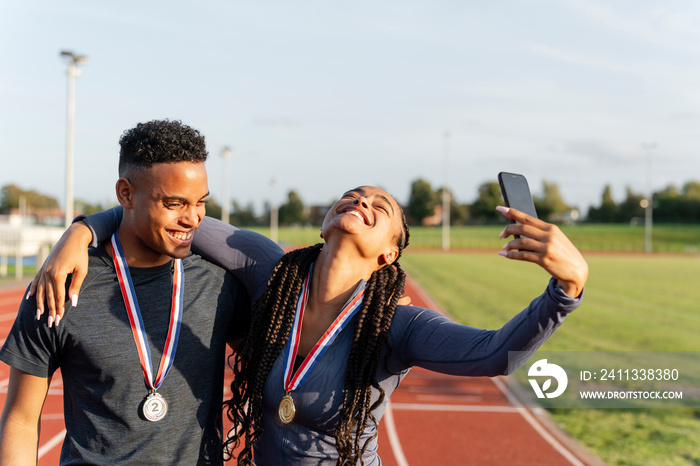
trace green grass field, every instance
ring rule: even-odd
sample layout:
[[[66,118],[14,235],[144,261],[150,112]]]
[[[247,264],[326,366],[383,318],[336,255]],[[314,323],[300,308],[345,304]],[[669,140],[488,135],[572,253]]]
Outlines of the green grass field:
[[[0,276],[0,286],[5,285],[12,285],[17,283],[16,275],[15,274],[16,270],[15,266],[11,264],[12,265],[8,265],[7,272],[7,276]],[[22,281],[28,282],[32,279],[36,272],[36,266],[26,266],[22,269],[23,271],[23,276]]]
[[[609,255],[593,254],[588,256],[590,275],[582,305],[541,349],[551,351],[585,351],[589,350],[632,351],[700,351],[700,289],[696,286],[700,272],[700,259],[695,255]],[[438,302],[460,322],[484,328],[498,328],[544,289],[549,276],[535,265],[506,260],[496,254],[496,250],[491,254],[449,253],[407,253],[402,260],[404,266]],[[700,464],[700,409],[637,409],[631,410],[560,409],[549,411],[553,418],[562,428],[593,451],[609,464],[661,465]]]
[[[580,225],[561,228],[585,254],[590,266],[590,275],[583,304],[541,349],[549,351],[636,351],[700,351],[700,225],[663,225],[654,227],[654,251],[680,254],[619,254],[644,251],[644,227],[624,225]],[[452,228],[451,241],[454,251],[447,253],[440,252],[441,232],[439,228],[411,228],[411,245],[401,261],[410,274],[447,310],[460,322],[479,327],[498,328],[544,290],[549,276],[536,266],[507,260],[495,254],[505,242],[497,237],[504,226]],[[700,409],[650,409],[644,410],[558,409],[550,411],[551,416],[565,430],[610,464],[681,465],[700,465]],[[312,244],[320,241],[318,228],[280,228],[279,243],[290,245]],[[258,229],[263,234],[269,234],[269,229]],[[425,248],[435,248],[435,252],[426,252]],[[478,248],[480,252],[464,252]]]
[[[622,252],[644,252],[644,227],[625,225],[601,225],[581,224],[573,226],[561,226],[562,229],[581,250],[613,251]],[[654,225],[653,230],[653,240],[652,244],[654,252],[693,253],[700,253],[700,225]],[[492,249],[501,247],[505,242],[498,237],[505,224],[503,225],[452,227],[450,237],[451,247],[455,249]],[[320,241],[318,227],[292,227],[279,229],[279,239],[281,243],[295,245],[312,244]],[[442,233],[440,228],[430,227],[411,227],[411,238],[410,243],[412,248],[441,248]],[[254,230],[269,236],[269,228],[260,228]]]
[[[653,231],[653,252],[674,254],[637,254],[644,251],[644,227],[629,225],[576,225],[561,228],[584,253],[590,265],[590,275],[583,304],[541,349],[549,351],[700,351],[700,288],[697,284],[700,276],[700,225],[655,225]],[[411,244],[401,262],[413,277],[446,309],[460,322],[484,328],[498,328],[545,288],[549,276],[536,266],[507,260],[495,254],[506,241],[497,238],[503,226],[451,228],[451,253],[426,252],[424,248],[441,248],[441,232],[439,228],[412,227]],[[558,409],[549,411],[552,418],[566,431],[611,465],[700,465],[700,409]],[[293,246],[319,242],[318,228],[295,228],[280,230],[280,241]],[[478,248],[479,253],[459,251]]]

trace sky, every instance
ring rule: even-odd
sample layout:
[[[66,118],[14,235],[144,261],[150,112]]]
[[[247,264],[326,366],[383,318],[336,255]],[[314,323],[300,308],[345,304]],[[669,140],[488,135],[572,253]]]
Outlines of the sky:
[[[226,177],[231,197],[244,206],[252,202],[259,215],[265,202],[282,202],[291,188],[308,204],[327,204],[358,184],[382,186],[403,203],[408,201],[411,182],[421,177],[437,188],[447,183],[459,203],[473,202],[482,183],[496,180],[500,170],[525,174],[534,193],[540,195],[543,181],[558,184],[565,201],[586,213],[590,205],[599,205],[605,184],[611,185],[614,199],[623,201],[627,188],[641,192],[700,179],[700,3],[693,1],[546,0],[477,2],[460,0],[254,1],[172,0],[168,2],[122,0],[118,2],[0,0],[0,187],[11,183],[51,195],[64,205],[65,189],[67,65],[59,53],[65,49],[89,58],[76,82],[75,154],[75,197],[92,203],[114,204],[120,134],[140,122],[164,118],[180,120],[205,134],[210,155],[207,165],[211,195],[220,202]],[[228,174],[223,171],[222,147],[233,147]]]

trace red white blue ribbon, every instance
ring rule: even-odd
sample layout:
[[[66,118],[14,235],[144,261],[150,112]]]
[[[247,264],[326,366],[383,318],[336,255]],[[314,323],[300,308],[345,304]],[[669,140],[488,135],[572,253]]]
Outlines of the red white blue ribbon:
[[[116,233],[111,238],[113,257],[118,279],[132,330],[144,376],[147,386],[152,390],[159,389],[173,363],[179,335],[183,310],[184,275],[181,259],[176,259],[174,265],[173,288],[170,320],[168,332],[163,353],[157,373],[154,380],[149,347],[144,326],[129,269]]]
[[[336,318],[309,353],[297,371],[293,370],[298,351],[304,311],[307,303],[309,292],[309,285],[313,270],[313,263],[302,287],[298,300],[292,329],[285,359],[284,388],[287,393],[296,389],[300,386],[335,339],[361,307],[362,302],[367,283],[362,281]]]

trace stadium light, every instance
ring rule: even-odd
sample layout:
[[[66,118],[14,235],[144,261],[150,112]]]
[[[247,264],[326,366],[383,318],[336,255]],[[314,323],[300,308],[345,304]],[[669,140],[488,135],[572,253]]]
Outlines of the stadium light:
[[[651,167],[652,165],[652,151],[657,148],[657,142],[651,142],[649,143],[642,143],[642,147],[646,152],[646,178],[647,201],[645,206],[643,206],[645,210],[645,252],[649,255],[652,251],[652,235],[653,213],[653,191],[651,179],[652,175]]]
[[[272,201],[270,207],[270,239],[277,244],[278,240],[278,225],[279,221],[278,216],[277,193],[277,189],[278,177],[274,176],[271,180],[272,192]]]
[[[223,172],[222,195],[222,205],[221,220],[225,223],[229,223],[229,209],[230,205],[229,194],[229,159],[232,152],[231,147],[225,146],[222,150],[221,155],[223,159]]]
[[[68,227],[74,216],[74,200],[73,187],[74,183],[73,179],[74,171],[74,128],[75,106],[74,87],[75,79],[80,73],[78,66],[83,65],[88,63],[88,57],[81,55],[77,55],[72,52],[64,50],[60,52],[60,56],[66,58],[68,63],[67,76],[67,120],[66,153],[66,185],[64,226]]]
[[[450,249],[450,193],[448,189],[449,161],[449,145],[450,133],[446,131],[444,134],[444,157],[443,178],[442,201],[442,249],[446,251]]]

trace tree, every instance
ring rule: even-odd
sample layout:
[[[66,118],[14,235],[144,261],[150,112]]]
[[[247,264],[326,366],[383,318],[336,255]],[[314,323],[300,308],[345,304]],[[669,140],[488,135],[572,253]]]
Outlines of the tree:
[[[288,192],[288,200],[279,207],[279,223],[282,225],[297,225],[305,223],[304,204],[300,196],[294,189]]]
[[[258,220],[255,215],[253,203],[251,202],[244,207],[237,203],[234,199],[233,203],[231,217],[231,223],[238,226],[253,226],[259,224]]]
[[[221,219],[222,212],[222,208],[220,204],[216,200],[214,197],[211,196],[207,198],[206,207],[206,215],[213,218]]]
[[[696,182],[687,182],[680,191],[675,185],[666,186],[666,188],[654,194],[654,222],[683,223],[695,223],[700,221],[700,183]]]
[[[54,209],[59,207],[58,201],[52,197],[38,192],[34,190],[24,190],[13,184],[4,186],[0,191],[0,212],[7,213],[10,209],[19,207],[19,199],[24,195],[28,208],[37,209]]]
[[[590,207],[588,215],[588,220],[592,222],[611,223],[616,221],[618,214],[618,208],[612,196],[612,190],[609,184],[605,186],[603,193],[600,207]]]
[[[467,216],[467,210],[464,205],[460,206],[457,202],[451,191],[447,188],[448,195],[450,200],[450,225],[462,225],[466,222]],[[442,195],[444,187],[441,187],[436,191],[435,196],[436,200],[436,204],[442,205]]]
[[[544,180],[542,184],[543,190],[543,196],[534,196],[534,203],[539,217],[545,219],[550,219],[554,216],[564,214],[571,211],[571,207],[565,203],[559,189],[559,185],[556,183],[550,183]]]
[[[654,198],[657,199],[661,198],[670,199],[681,198],[681,193],[676,185],[669,185],[662,190],[654,193]]]
[[[494,209],[499,205],[504,205],[499,183],[494,181],[489,181],[481,185],[478,189],[478,197],[471,206],[470,211],[470,215],[473,221],[477,223],[497,223],[502,216]]]
[[[98,213],[105,210],[101,203],[94,204],[84,201],[76,199],[74,202],[76,211],[86,215],[90,215],[96,213]]]
[[[416,224],[421,224],[426,217],[433,215],[437,201],[436,195],[428,181],[420,178],[412,182],[410,195],[406,213]]]
[[[700,182],[696,181],[691,181],[683,185],[682,191],[682,196],[687,199],[700,200]]]
[[[660,190],[653,193],[653,219],[655,223],[700,223],[700,182],[691,181],[684,184],[680,190],[676,185],[671,184]],[[611,189],[608,184],[604,190],[601,205],[597,207],[591,207],[587,219],[592,222],[619,222],[626,223],[634,220],[639,221],[645,216],[645,210],[641,205],[641,201],[646,198],[646,195],[633,192],[631,188],[627,188],[625,201],[616,206],[612,196]]]
[[[634,193],[630,187],[626,187],[626,199],[619,206],[617,218],[618,222],[629,222],[636,217],[644,217],[645,214],[644,209],[641,205],[641,201],[647,196],[640,194]]]

